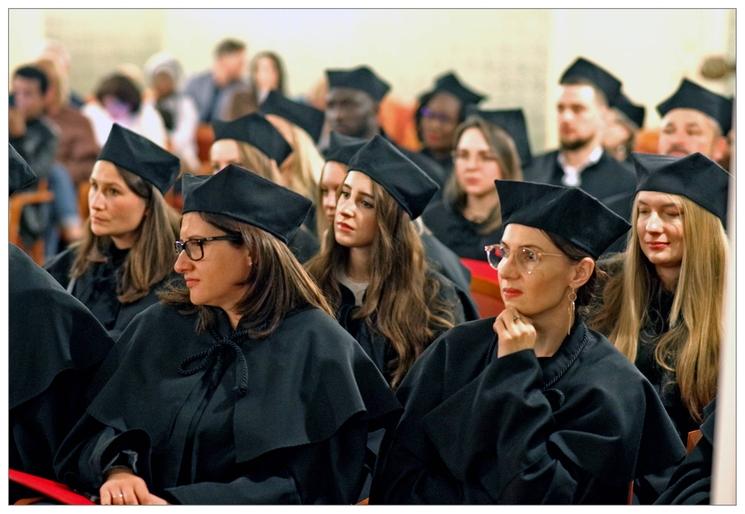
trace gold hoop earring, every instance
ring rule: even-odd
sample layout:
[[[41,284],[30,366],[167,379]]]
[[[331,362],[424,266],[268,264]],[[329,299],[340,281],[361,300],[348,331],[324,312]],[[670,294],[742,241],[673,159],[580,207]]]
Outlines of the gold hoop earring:
[[[569,317],[569,323],[567,331],[567,335],[569,335],[572,327],[574,323],[575,311],[575,302],[577,298],[576,291],[573,289],[571,289],[568,295],[569,303],[568,309]]]

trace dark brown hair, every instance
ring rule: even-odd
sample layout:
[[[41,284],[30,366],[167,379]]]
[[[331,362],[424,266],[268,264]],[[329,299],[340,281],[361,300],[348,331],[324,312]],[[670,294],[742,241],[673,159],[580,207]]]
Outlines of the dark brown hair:
[[[330,315],[332,312],[322,292],[295,257],[286,244],[267,232],[248,224],[220,214],[199,212],[203,220],[228,234],[240,237],[241,242],[230,244],[245,245],[248,250],[252,265],[245,280],[246,291],[236,306],[238,312],[241,316],[241,328],[246,329],[250,337],[256,339],[268,337],[277,329],[289,311],[307,305],[315,307]],[[191,303],[188,289],[182,284],[172,284],[158,295],[164,303],[176,306],[183,313],[198,313],[197,331],[201,332],[210,328],[215,322],[213,311],[208,307]]]
[[[123,303],[130,303],[138,300],[147,295],[152,287],[160,282],[170,274],[174,263],[173,252],[174,242],[178,233],[180,215],[165,202],[160,191],[137,175],[120,167],[115,167],[129,189],[135,194],[145,200],[146,207],[145,214],[136,231],[135,241],[124,262],[122,275],[117,287],[117,299]],[[76,256],[70,272],[71,278],[78,278],[84,274],[96,263],[106,262],[105,250],[113,243],[110,236],[97,236],[91,231],[89,218],[85,225],[83,238],[75,248]]]
[[[422,245],[409,216],[383,188],[373,181],[373,192],[378,229],[372,245],[370,279],[363,303],[355,316],[364,319],[368,326],[388,340],[397,354],[391,387],[396,388],[416,359],[439,333],[454,326],[453,307],[439,297],[440,284],[429,271]],[[334,309],[340,307],[341,295],[337,274],[345,269],[350,250],[336,242],[333,227],[329,227],[320,253],[305,265],[327,296]]]
[[[105,96],[112,96],[123,103],[128,105],[131,113],[139,112],[142,99],[141,91],[131,79],[120,73],[114,73],[104,78],[96,89],[95,96],[99,103],[103,104]]]

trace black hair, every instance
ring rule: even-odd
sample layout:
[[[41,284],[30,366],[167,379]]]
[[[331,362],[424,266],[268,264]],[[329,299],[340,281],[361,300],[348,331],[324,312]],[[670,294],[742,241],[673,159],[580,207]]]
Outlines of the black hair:
[[[18,68],[14,73],[13,77],[21,77],[25,79],[36,80],[39,85],[40,91],[42,95],[46,94],[49,86],[49,81],[47,76],[41,68],[31,65],[26,65]]]

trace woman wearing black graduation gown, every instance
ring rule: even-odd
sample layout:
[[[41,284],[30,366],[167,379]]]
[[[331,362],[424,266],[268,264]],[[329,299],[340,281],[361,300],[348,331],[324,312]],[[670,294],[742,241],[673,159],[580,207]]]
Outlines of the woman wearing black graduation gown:
[[[215,138],[210,150],[210,157],[214,173],[231,164],[253,171],[259,175],[280,185],[286,185],[287,181],[281,177],[280,166],[292,155],[293,149],[277,129],[263,116],[257,113],[253,113],[229,122],[217,121],[213,122]],[[299,230],[295,232],[289,243],[290,249],[299,260],[304,263],[317,253],[319,246],[318,240],[313,233],[315,226],[314,210],[311,210],[309,216]]]
[[[368,140],[350,137],[331,132],[329,145],[325,152],[325,160],[319,184],[319,193],[317,197],[317,219],[318,233],[322,235],[333,225],[336,209],[338,191],[346,176],[350,160]],[[450,280],[456,288],[458,296],[463,307],[465,320],[479,319],[478,309],[470,294],[471,273],[461,262],[457,255],[438,240],[423,224],[420,216],[412,221],[421,240],[429,265]]]
[[[46,263],[45,268],[58,282],[88,307],[115,339],[124,329],[134,316],[157,301],[157,292],[170,278],[172,270],[172,248],[178,231],[178,214],[163,200],[163,194],[172,186],[179,172],[179,159],[145,138],[115,123],[90,175],[89,216],[82,241],[59,254]]]
[[[379,429],[399,408],[383,377],[353,339],[332,318],[322,294],[289,250],[285,242],[306,216],[311,202],[238,166],[229,166],[210,178],[184,176],[184,211],[175,270],[184,276],[186,288],[175,288],[163,294],[163,302],[142,313],[130,325],[115,346],[118,366],[58,454],[56,470],[60,479],[84,491],[99,492],[102,504],[172,503],[199,504],[355,503],[372,464],[366,454],[367,431]]]
[[[307,264],[307,268],[330,300],[339,321],[357,340],[395,388],[424,348],[442,332],[464,320],[463,310],[452,283],[427,265],[422,245],[410,220],[419,216],[438,186],[417,166],[380,135],[369,141],[349,161],[349,170],[340,189],[333,230],[328,230],[322,252]]]
[[[105,329],[83,304],[69,294],[27,255],[14,245],[9,245],[8,303],[9,307],[8,355],[9,361],[9,442],[8,462],[10,468],[50,479],[54,478],[53,457],[63,439],[84,412],[95,389],[93,378],[98,365],[114,344]],[[11,194],[35,182],[37,177],[18,153],[9,145],[10,168],[9,183]],[[11,484],[9,492],[11,503],[23,496],[37,496]]]
[[[406,409],[396,430],[386,433],[371,490],[370,503],[554,503],[626,503],[631,479],[667,468],[682,459],[685,452],[652,386],[603,336],[588,329],[573,307],[589,300],[597,255],[629,227],[624,221],[581,190],[532,183],[497,181],[505,228],[501,244],[488,247],[489,263],[497,267],[506,308],[498,317],[463,324],[445,333],[415,363],[396,394]]]
[[[642,180],[637,188],[632,215],[632,228],[625,252],[600,263],[610,276],[592,307],[591,324],[606,335],[642,372],[656,388],[684,443],[689,432],[697,429],[703,418],[703,408],[716,396],[717,386],[719,347],[723,332],[722,321],[724,286],[728,241],[724,228],[727,212],[729,174],[715,162],[698,153],[681,158],[633,153],[632,159]]]
[[[430,204],[422,216],[423,222],[437,238],[460,257],[484,261],[483,246],[499,241],[502,229],[499,207],[499,199],[493,185],[495,179],[521,180],[522,176],[515,146],[509,135],[502,129],[475,116],[471,116],[457,128],[454,154],[454,171],[449,178],[442,198]]]

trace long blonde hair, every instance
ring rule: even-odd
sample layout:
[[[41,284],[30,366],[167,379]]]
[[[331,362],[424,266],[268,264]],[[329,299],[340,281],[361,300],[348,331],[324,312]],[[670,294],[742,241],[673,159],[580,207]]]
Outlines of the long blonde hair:
[[[728,250],[727,237],[720,221],[716,216],[684,197],[670,195],[682,207],[684,247],[679,278],[677,283],[669,316],[669,330],[660,336],[655,349],[655,359],[663,369],[674,372],[683,402],[694,419],[701,422],[703,407],[716,396],[719,353],[719,346],[722,336],[722,316],[724,277]],[[627,248],[622,257],[624,271],[610,278],[603,291],[603,306],[590,322],[591,326],[607,334],[611,342],[632,362],[636,361],[640,331],[648,320],[647,307],[654,289],[654,281],[658,281],[654,267],[644,255],[639,245],[637,228],[638,209],[635,201]]]
[[[440,285],[434,276],[429,273],[422,244],[409,216],[383,188],[373,181],[373,192],[378,230],[372,245],[370,279],[363,304],[354,317],[365,320],[369,327],[386,338],[393,347],[398,357],[394,365],[391,387],[396,388],[419,355],[439,333],[454,326],[453,306],[448,304],[438,296]],[[333,227],[329,227],[321,252],[307,263],[306,267],[324,292],[334,309],[338,309],[341,302],[341,292],[336,272],[344,271],[350,250],[336,242]]]
[[[318,151],[309,135],[302,129],[292,123],[285,120],[288,126],[292,136],[288,142],[292,148],[293,152],[288,158],[290,162],[287,170],[280,168],[283,174],[287,173],[289,176],[283,176],[285,186],[311,200],[315,200],[315,193],[318,188],[317,182],[320,178],[321,170],[325,161]]]

